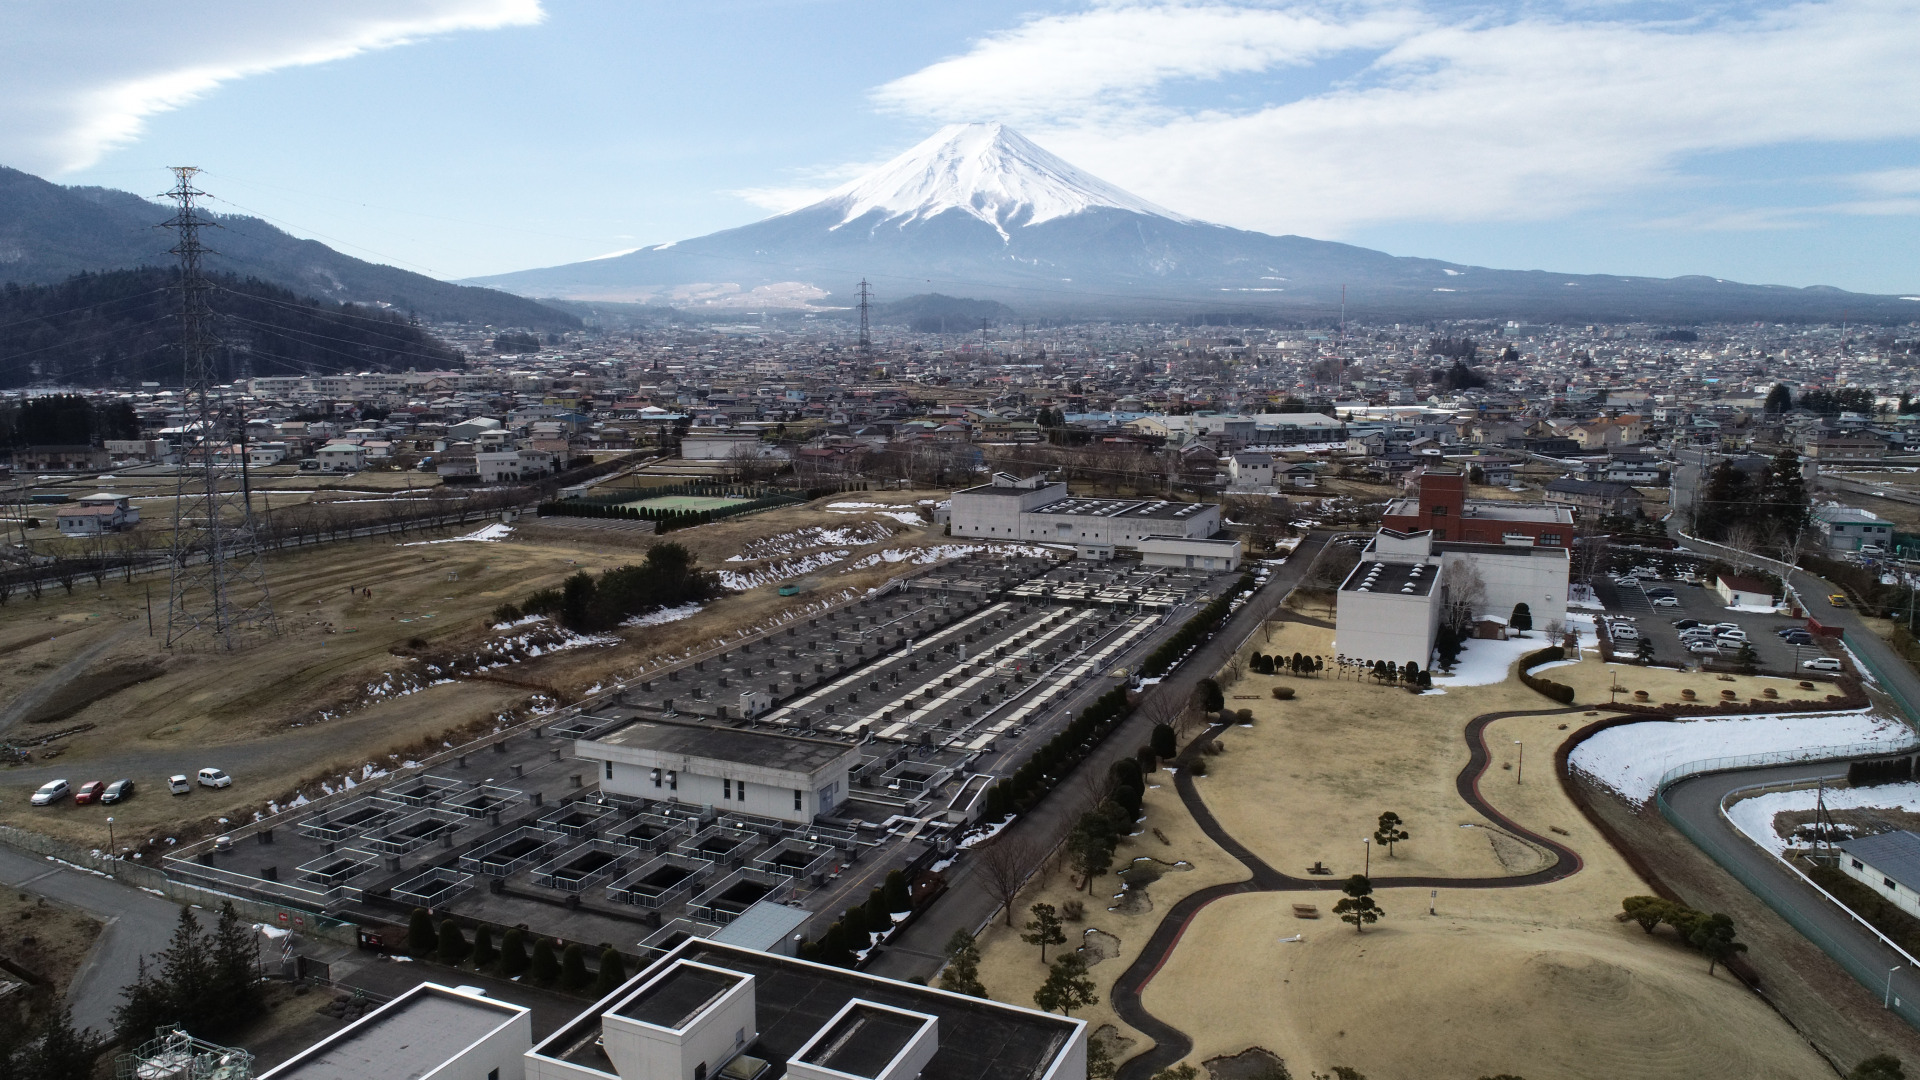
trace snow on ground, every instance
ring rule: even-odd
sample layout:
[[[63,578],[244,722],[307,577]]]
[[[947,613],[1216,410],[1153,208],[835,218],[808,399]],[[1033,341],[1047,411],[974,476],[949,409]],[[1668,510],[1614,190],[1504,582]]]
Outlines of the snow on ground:
[[[693,601],[679,606],[659,609],[645,614],[634,616],[623,621],[621,625],[629,627],[640,627],[661,625],[689,618],[697,614],[703,609],[704,605]]]
[[[1777,613],[1780,609],[1770,605],[1726,605],[1724,610],[1747,613],[1768,614]]]
[[[727,570],[718,571],[719,582],[724,588],[734,591],[742,591],[814,572],[846,559],[852,551],[842,548],[796,558],[772,562],[758,570],[743,573]]]
[[[863,523],[840,528],[809,527],[751,541],[742,548],[741,552],[724,560],[730,562],[743,562],[796,554],[810,548],[826,546],[836,547],[863,546],[888,540],[893,534],[888,527],[875,523]]]
[[[484,527],[472,533],[452,538],[410,543],[399,546],[419,546],[457,542],[477,541],[482,542],[494,542],[504,539],[512,533],[511,527],[505,524],[495,523]]]
[[[920,527],[929,523],[913,510],[900,508],[891,504],[857,502],[837,502],[828,504],[826,508],[828,512],[841,514],[860,513],[872,513],[891,518],[906,525]]]
[[[1777,855],[1782,855],[1789,845],[1789,837],[1780,836],[1774,829],[1774,815],[1789,811],[1809,811],[1814,809],[1819,793],[1816,788],[1768,793],[1738,801],[1728,808],[1727,815],[1738,828],[1756,843]],[[1895,809],[1920,813],[1920,783],[1909,782],[1856,788],[1826,788],[1824,795],[1825,806],[1830,810],[1873,809]],[[1851,826],[1839,825],[1836,829],[1851,832]]]
[[[1514,664],[1524,655],[1555,645],[1556,640],[1541,635],[1510,638],[1506,641],[1474,639],[1465,642],[1459,660],[1451,674],[1444,674],[1437,671],[1433,674],[1433,685],[1437,687],[1461,687],[1497,684],[1506,680]]]
[[[1675,766],[1714,758],[1779,753],[1784,761],[1820,758],[1826,748],[1872,743],[1885,745],[1888,750],[1907,747],[1915,740],[1912,731],[1903,723],[1863,710],[1843,713],[1715,717],[1676,722],[1651,721],[1605,729],[1581,743],[1569,757],[1569,767],[1583,773],[1639,806],[1651,798],[1661,776]]]

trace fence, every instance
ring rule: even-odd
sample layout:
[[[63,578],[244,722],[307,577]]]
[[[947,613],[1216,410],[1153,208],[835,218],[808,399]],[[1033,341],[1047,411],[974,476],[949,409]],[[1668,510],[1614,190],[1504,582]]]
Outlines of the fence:
[[[1680,779],[1709,773],[1759,768],[1773,765],[1854,758],[1865,755],[1879,756],[1914,746],[1919,740],[1909,738],[1897,747],[1879,743],[1714,758],[1685,763],[1668,770],[1657,785],[1656,803],[1663,817],[1745,887],[1876,996],[1887,993],[1889,972],[1877,962],[1859,954],[1851,943],[1829,932],[1805,912],[1804,897],[1790,896],[1733,855],[1719,837],[1695,825],[1673,810],[1666,797],[1668,787]],[[1791,865],[1782,863],[1804,883],[1911,962],[1912,958]],[[1894,1000],[1889,1007],[1910,1025],[1920,1030],[1920,1001]],[[1718,807],[1724,821],[1725,798]]]

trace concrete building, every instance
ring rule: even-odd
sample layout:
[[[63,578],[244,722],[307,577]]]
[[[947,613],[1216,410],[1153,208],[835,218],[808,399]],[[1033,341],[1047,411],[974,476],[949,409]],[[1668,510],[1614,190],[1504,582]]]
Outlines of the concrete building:
[[[549,475],[555,471],[555,458],[552,453],[534,449],[512,449],[477,453],[475,457],[475,469],[481,483],[495,483],[528,479]]]
[[[1520,538],[1502,545],[1439,541],[1429,530],[1404,533],[1381,528],[1341,587],[1338,598],[1335,645],[1342,656],[1427,665],[1446,608],[1455,601],[1454,591],[1469,588],[1473,619],[1489,616],[1505,621],[1517,604],[1526,603],[1535,629],[1547,634],[1566,622],[1571,559],[1567,548],[1535,546]]]
[[[1722,575],[1715,581],[1714,590],[1729,607],[1772,608],[1776,599],[1772,586],[1761,579],[1736,575]]]
[[[526,1053],[525,1080],[744,1080],[781,1075],[808,1080],[1086,1080],[1087,1026],[1080,1020],[696,938],[687,941]]]
[[[648,719],[635,721],[611,733],[575,742],[575,756],[599,763],[601,790],[608,793],[687,803],[803,824],[831,811],[849,794],[849,772],[861,759],[859,747],[842,742],[690,722]]]
[[[1081,557],[1104,559],[1121,552],[1139,552],[1141,543],[1149,538],[1208,539],[1221,529],[1218,505],[1154,500],[1078,499],[1070,497],[1065,484],[1043,483],[1036,477],[1023,480],[1004,473],[995,473],[990,483],[952,493],[950,511],[953,536],[1073,544]]]
[[[1920,833],[1902,830],[1846,840],[1837,845],[1842,853],[1839,866],[1843,872],[1867,886],[1910,916],[1920,917]]]
[[[141,520],[138,508],[132,507],[128,496],[101,492],[81,497],[73,506],[62,506],[56,512],[57,527],[63,536],[92,536],[130,528]]]
[[[1232,488],[1240,491],[1272,489],[1274,480],[1274,463],[1271,455],[1253,451],[1242,451],[1232,454],[1229,460],[1229,475]]]
[[[384,1080],[401,1076],[413,1080],[523,1080],[532,1031],[531,1010],[477,993],[424,982],[263,1074],[259,1080]]]
[[[1382,527],[1399,532],[1432,531],[1434,542],[1460,542],[1497,545],[1519,540],[1541,547],[1569,547],[1573,538],[1573,513],[1569,507],[1501,501],[1476,501],[1465,499],[1465,476],[1455,470],[1425,472],[1414,497],[1392,500],[1383,511]]]
[[[1239,569],[1242,557],[1242,546],[1239,540],[1192,539],[1168,536],[1152,536],[1136,541],[1143,565],[1230,572]]]
[[[1813,524],[1821,535],[1826,547],[1834,551],[1851,552],[1873,549],[1884,551],[1892,549],[1896,524],[1862,510],[1849,507],[1829,507],[1816,508],[1812,514]]]
[[[316,451],[314,456],[322,472],[347,473],[361,471],[365,466],[366,454],[364,448],[355,443],[343,442],[336,442],[324,445]]]

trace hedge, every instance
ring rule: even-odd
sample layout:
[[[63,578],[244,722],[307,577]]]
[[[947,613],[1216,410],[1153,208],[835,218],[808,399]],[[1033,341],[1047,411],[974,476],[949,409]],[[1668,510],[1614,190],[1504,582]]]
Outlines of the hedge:
[[[1190,619],[1170,638],[1152,653],[1140,666],[1140,676],[1155,677],[1163,674],[1172,667],[1192,648],[1221,626],[1232,613],[1232,602],[1240,593],[1252,591],[1257,586],[1252,574],[1244,574],[1233,590],[1219,597]]]
[[[1525,655],[1520,662],[1519,678],[1525,685],[1564,705],[1570,705],[1574,703],[1575,692],[1573,687],[1529,674],[1531,669],[1543,664],[1563,659],[1565,654],[1560,646],[1551,646]]]
[[[1116,687],[1094,701],[1053,738],[1035,750],[1011,775],[988,790],[984,816],[990,820],[1001,820],[1009,813],[1029,809],[1132,712],[1124,687]]]

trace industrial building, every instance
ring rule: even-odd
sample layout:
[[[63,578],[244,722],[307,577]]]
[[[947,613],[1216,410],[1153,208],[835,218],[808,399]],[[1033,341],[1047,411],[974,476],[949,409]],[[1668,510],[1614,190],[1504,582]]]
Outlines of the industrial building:
[[[1470,589],[1474,618],[1484,615],[1505,621],[1517,604],[1526,603],[1534,627],[1547,632],[1565,624],[1571,560],[1567,548],[1535,546],[1521,537],[1504,544],[1442,542],[1429,530],[1403,532],[1382,528],[1362,552],[1361,559],[1340,586],[1334,645],[1340,654],[1352,658],[1428,665],[1443,613],[1459,589]]]
[[[750,1080],[781,1075],[812,1080],[1085,1080],[1088,1032],[1085,1021],[767,953],[690,939],[526,1053],[525,1080]]]
[[[383,1080],[394,1076],[422,1080],[523,1080],[526,1054],[531,1044],[531,1010],[486,996],[474,988],[453,988],[425,981],[353,1023],[323,1039],[261,1076],[261,1080]],[[178,1076],[184,1073],[142,1067],[139,1076]]]
[[[764,731],[661,719],[642,719],[603,736],[575,741],[575,757],[599,763],[601,791],[611,794],[721,809],[802,824],[837,807],[849,790],[848,774],[862,760],[859,747],[844,742]]]
[[[1117,554],[1146,553],[1142,543],[1152,540],[1207,540],[1222,528],[1219,505],[1155,500],[1092,499],[1070,497],[1066,484],[1042,482],[1038,476],[1022,479],[1006,473],[994,473],[990,483],[952,493],[950,515],[952,536],[1071,544],[1082,558],[1107,559]],[[1218,553],[1160,550],[1162,556],[1178,555],[1183,566],[1188,554],[1210,559],[1223,557]],[[1222,541],[1233,545],[1231,556],[1234,566],[1239,561],[1238,541]]]

